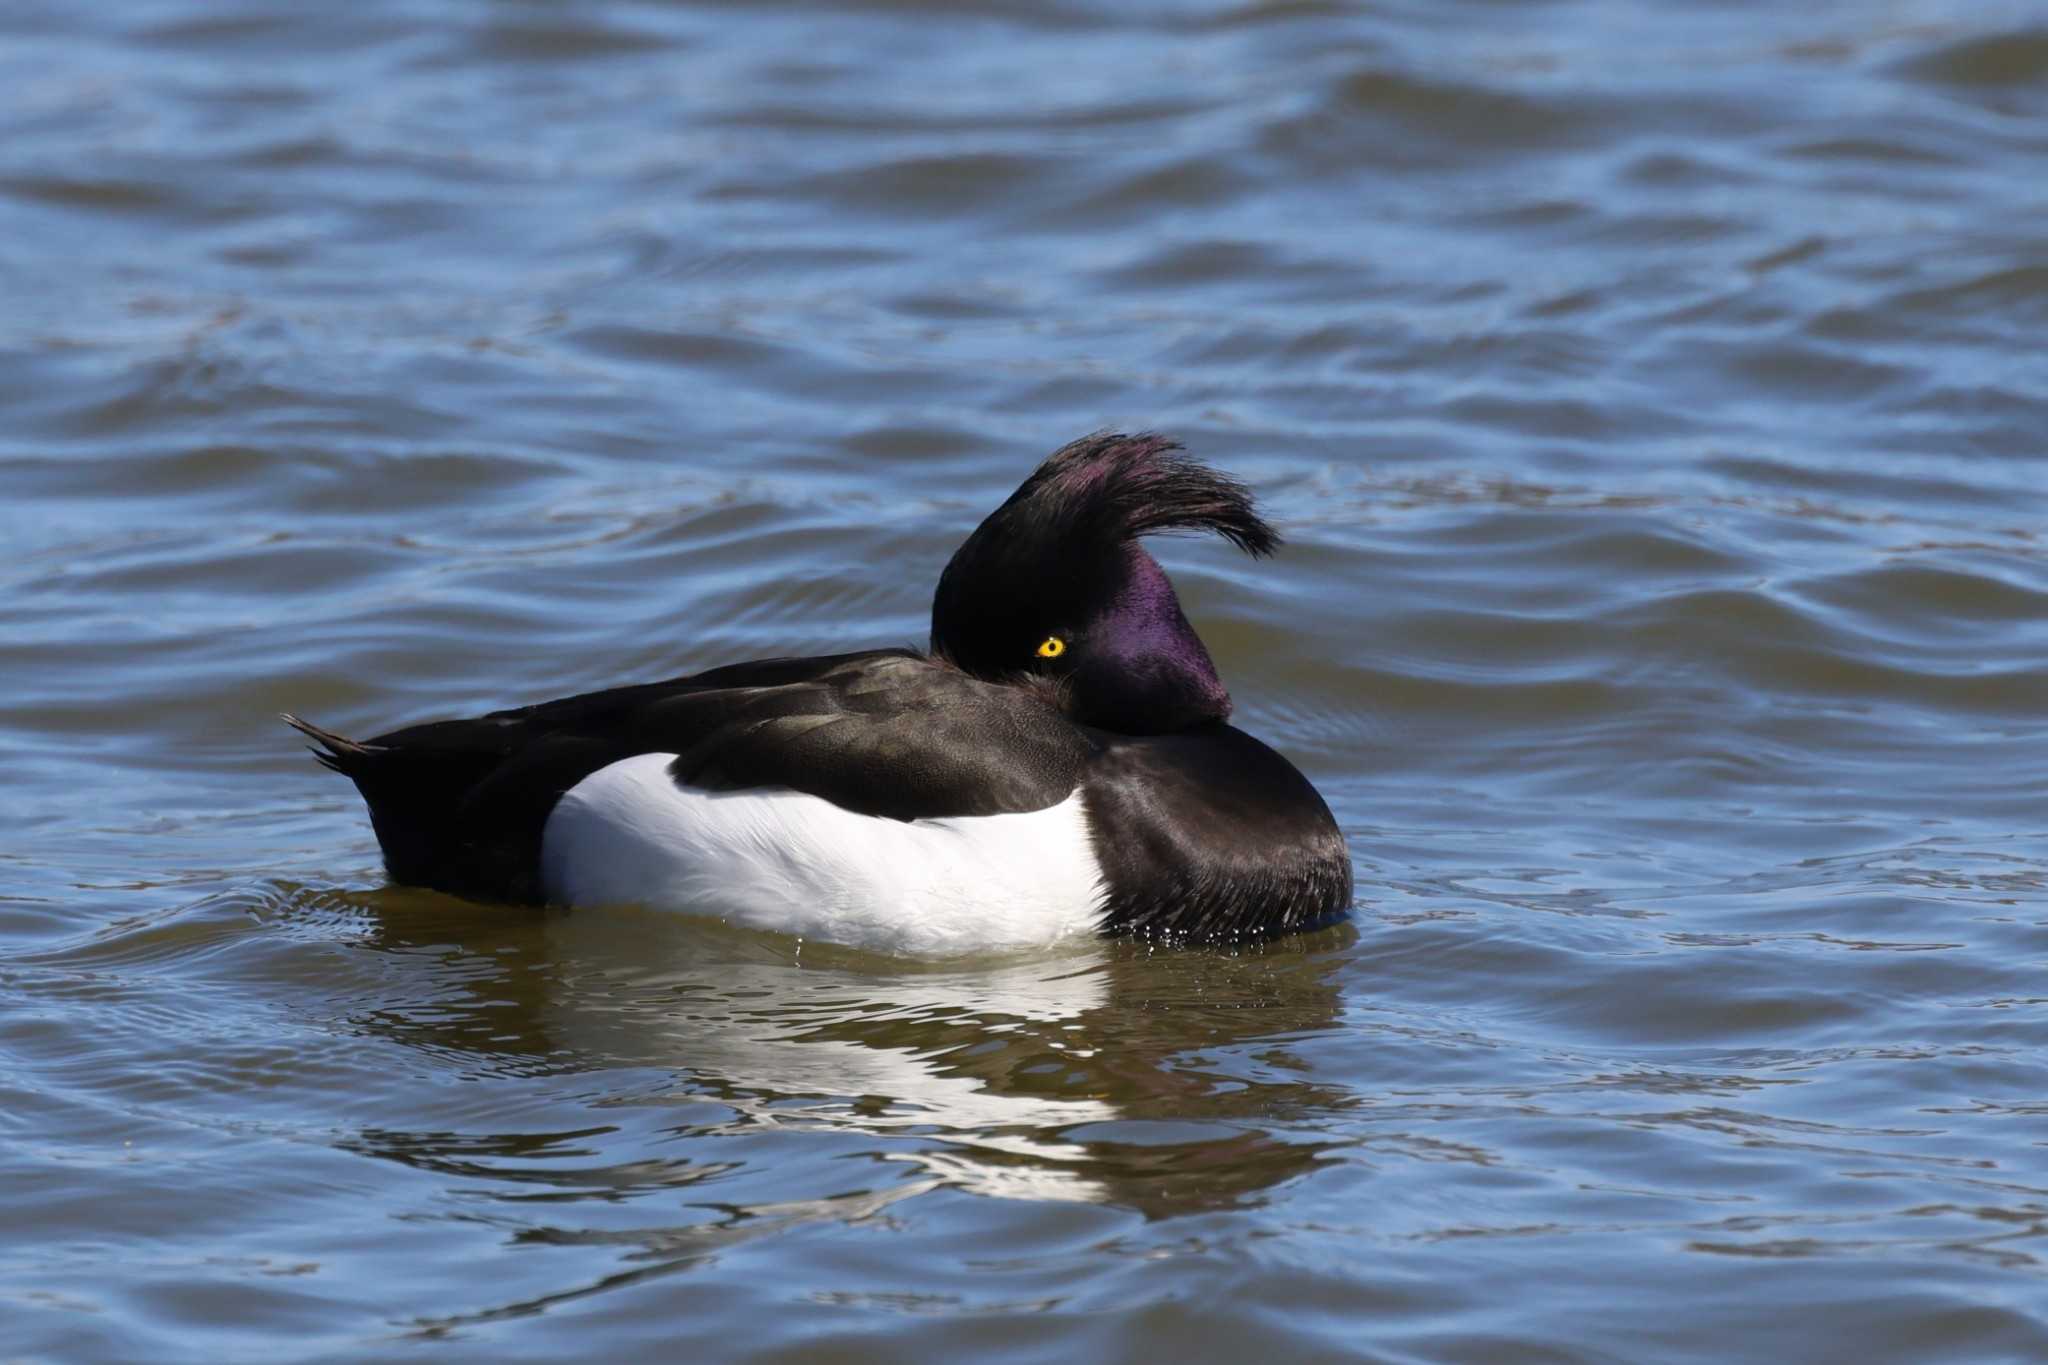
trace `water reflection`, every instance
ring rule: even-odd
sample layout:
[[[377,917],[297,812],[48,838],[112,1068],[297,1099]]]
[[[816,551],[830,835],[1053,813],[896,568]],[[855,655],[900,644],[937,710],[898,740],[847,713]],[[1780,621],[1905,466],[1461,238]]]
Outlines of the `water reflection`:
[[[592,1080],[551,1131],[502,1135],[364,1129],[348,1145],[419,1168],[489,1183],[496,1200],[625,1198],[665,1189],[719,1203],[753,1232],[794,1219],[865,1217],[907,1193],[942,1187],[1005,1199],[1114,1204],[1157,1217],[1241,1204],[1313,1167],[1331,1144],[1301,1138],[1300,1119],[1344,1106],[1346,1093],[1314,1080],[1286,1050],[1289,1037],[1334,1027],[1340,1000],[1332,975],[1351,929],[1237,954],[1171,953],[1089,942],[1058,954],[939,965],[911,963],[635,911],[583,912],[508,925],[404,891],[348,895],[366,914],[367,946],[431,970],[412,1004],[385,995],[352,1017],[351,1026],[429,1053],[467,1078],[553,1076]],[[827,1199],[726,1204],[751,1171],[824,1149],[889,1169]],[[698,1224],[628,1232],[640,1244],[701,1243],[712,1229]],[[621,1113],[660,1115],[653,1125],[620,1120]],[[522,1234],[581,1240],[578,1230]]]

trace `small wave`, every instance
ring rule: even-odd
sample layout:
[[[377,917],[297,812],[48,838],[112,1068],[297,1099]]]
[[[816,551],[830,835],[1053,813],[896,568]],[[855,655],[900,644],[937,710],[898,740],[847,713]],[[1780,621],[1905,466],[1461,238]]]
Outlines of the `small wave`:
[[[1909,77],[1949,87],[1971,90],[2038,87],[2048,76],[2048,29],[2022,29],[2006,32],[1977,35],[1948,44],[1900,63],[1896,69]]]

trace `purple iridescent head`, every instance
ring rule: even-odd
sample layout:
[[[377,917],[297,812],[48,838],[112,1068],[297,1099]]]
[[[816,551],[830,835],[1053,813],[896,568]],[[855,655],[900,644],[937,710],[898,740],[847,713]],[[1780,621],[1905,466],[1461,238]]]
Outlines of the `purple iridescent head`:
[[[1269,555],[1280,543],[1242,485],[1182,455],[1177,445],[1154,434],[1085,437],[1055,452],[956,552],[940,579],[933,606],[932,649],[972,675],[989,679],[1046,678],[1070,715],[1083,723],[1127,734],[1162,733],[1228,717],[1232,703],[1200,638],[1186,620],[1167,574],[1137,540],[1148,533],[1183,530],[1215,532],[1252,555]]]

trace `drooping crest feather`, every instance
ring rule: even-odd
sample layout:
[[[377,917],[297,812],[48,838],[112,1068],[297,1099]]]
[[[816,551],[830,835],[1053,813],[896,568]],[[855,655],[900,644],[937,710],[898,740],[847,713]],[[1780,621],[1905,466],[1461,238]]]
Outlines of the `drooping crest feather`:
[[[1281,544],[1278,534],[1255,511],[1251,493],[1242,484],[1186,456],[1176,442],[1156,434],[1100,433],[1069,443],[1047,458],[1001,506],[991,513],[960,548],[940,580],[939,602],[997,588],[1001,581],[1021,574],[1041,581],[1059,568],[1077,572],[1094,559],[1116,555],[1125,544],[1150,533],[1209,530],[1255,556],[1269,555]]]
[[[1253,556],[1268,556],[1280,545],[1279,535],[1255,512],[1251,492],[1242,484],[1183,454],[1181,445],[1156,433],[1097,433],[1056,450],[983,527],[1002,521],[1013,535],[1026,515],[1041,528],[1072,542],[1107,546],[1157,532],[1204,531],[1216,533]]]

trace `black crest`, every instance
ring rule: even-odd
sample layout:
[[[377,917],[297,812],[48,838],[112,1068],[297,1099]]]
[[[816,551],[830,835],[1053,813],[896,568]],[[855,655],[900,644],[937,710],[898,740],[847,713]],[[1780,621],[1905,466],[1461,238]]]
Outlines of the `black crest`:
[[[1029,552],[1052,539],[1065,544],[1108,548],[1151,533],[1181,531],[1214,532],[1254,556],[1270,555],[1280,544],[1279,536],[1256,512],[1247,487],[1185,455],[1180,444],[1157,434],[1100,433],[1072,442],[1052,454],[984,524],[967,543],[997,539]]]

